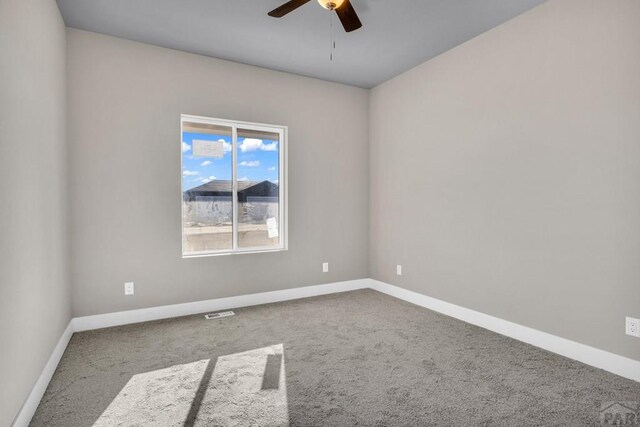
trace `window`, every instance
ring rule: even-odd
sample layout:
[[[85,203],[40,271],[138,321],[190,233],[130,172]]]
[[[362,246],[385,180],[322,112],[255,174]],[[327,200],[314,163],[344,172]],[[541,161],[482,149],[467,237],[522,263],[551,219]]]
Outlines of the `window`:
[[[283,250],[287,249],[286,204],[286,127],[181,115],[182,235],[182,257]]]

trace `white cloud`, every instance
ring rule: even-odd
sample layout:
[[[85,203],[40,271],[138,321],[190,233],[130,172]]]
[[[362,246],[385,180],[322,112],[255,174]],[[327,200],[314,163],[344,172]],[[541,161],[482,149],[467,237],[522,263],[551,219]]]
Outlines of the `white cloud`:
[[[249,167],[259,167],[260,165],[260,161],[244,161],[240,163],[240,166]]]
[[[243,178],[238,178],[238,181],[249,181],[248,177],[241,177]]]
[[[279,180],[270,180],[271,182],[275,184],[279,184]]]
[[[246,138],[240,143],[239,147],[242,152],[250,152],[258,150],[265,151],[277,151],[277,142],[273,142],[268,144],[264,144],[263,140],[259,139],[250,138]]]
[[[275,142],[268,144],[263,144],[261,148],[259,148],[263,151],[277,151],[277,143]]]
[[[206,160],[202,162],[200,166],[208,166],[212,164],[212,162],[208,160]]]
[[[271,171],[275,171],[276,169],[275,165],[274,167],[270,167],[266,170]]]
[[[187,152],[191,150],[191,146],[183,141],[182,144],[182,151],[183,153]]]
[[[199,172],[195,171],[185,170],[183,172],[183,176],[194,176],[199,175]]]
[[[228,153],[232,151],[232,144],[223,140],[224,139],[219,139],[219,141],[223,142],[223,151],[224,153]]]
[[[188,181],[193,183],[198,182],[204,184],[205,184],[212,181],[216,179],[216,177],[214,176],[211,176],[207,177],[199,177]]]
[[[241,142],[239,147],[242,152],[249,152],[259,150],[262,145],[263,145],[263,141],[259,139],[250,138],[246,138]]]

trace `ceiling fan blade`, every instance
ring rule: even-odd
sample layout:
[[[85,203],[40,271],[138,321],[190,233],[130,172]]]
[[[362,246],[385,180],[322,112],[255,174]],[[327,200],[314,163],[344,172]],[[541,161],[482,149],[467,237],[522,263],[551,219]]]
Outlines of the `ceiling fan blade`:
[[[272,17],[280,18],[296,9],[301,6],[307,3],[312,0],[292,0],[284,4],[269,12],[268,15]]]
[[[346,32],[350,32],[359,29],[362,25],[362,24],[349,0],[346,0],[340,7],[335,10]]]

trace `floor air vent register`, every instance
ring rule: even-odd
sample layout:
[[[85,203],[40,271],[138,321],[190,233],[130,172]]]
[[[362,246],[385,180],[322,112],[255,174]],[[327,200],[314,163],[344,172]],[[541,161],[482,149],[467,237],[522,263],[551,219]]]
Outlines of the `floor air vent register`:
[[[234,316],[236,314],[232,311],[224,311],[226,312],[211,313],[204,316],[206,320],[218,319],[226,317]]]

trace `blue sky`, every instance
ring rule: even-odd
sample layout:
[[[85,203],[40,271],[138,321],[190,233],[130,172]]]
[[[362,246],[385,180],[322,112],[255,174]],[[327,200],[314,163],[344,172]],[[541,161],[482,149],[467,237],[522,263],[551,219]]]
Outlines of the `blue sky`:
[[[184,132],[182,139],[182,172],[183,176],[182,185],[183,191],[193,188],[215,179],[230,180],[232,176],[232,152],[231,137],[215,135]],[[278,141],[273,141],[238,137],[238,159],[237,176],[239,180],[261,181],[266,180],[278,182]],[[193,157],[192,144],[193,139],[200,140],[224,141],[224,158]]]

